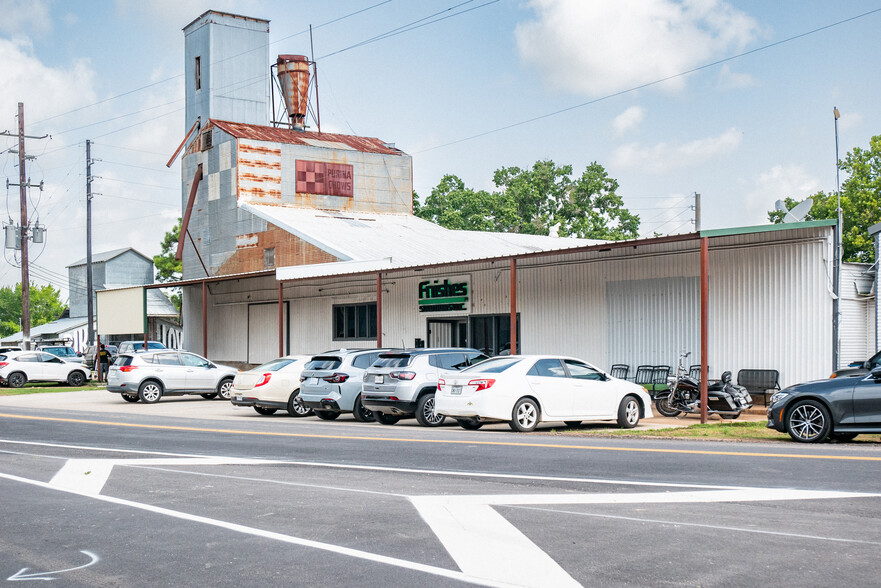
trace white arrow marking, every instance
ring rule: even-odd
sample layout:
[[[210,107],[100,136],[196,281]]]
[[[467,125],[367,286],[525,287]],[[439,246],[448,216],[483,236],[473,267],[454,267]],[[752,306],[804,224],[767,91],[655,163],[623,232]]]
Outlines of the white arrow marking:
[[[423,519],[432,529],[464,574],[475,577],[522,586],[538,587],[549,586],[580,586],[578,582],[523,533],[492,508],[493,505],[624,504],[665,503],[696,503],[849,498],[878,496],[871,494],[766,488],[748,488],[736,490],[635,493],[524,495],[423,496],[409,498]]]
[[[97,563],[100,559],[97,555],[85,550],[79,552],[91,557],[91,561],[83,565],[66,569],[53,571],[24,574],[30,568],[24,567],[15,574],[6,579],[8,581],[17,581],[40,580],[48,581],[58,579],[53,577],[46,577],[85,568]]]

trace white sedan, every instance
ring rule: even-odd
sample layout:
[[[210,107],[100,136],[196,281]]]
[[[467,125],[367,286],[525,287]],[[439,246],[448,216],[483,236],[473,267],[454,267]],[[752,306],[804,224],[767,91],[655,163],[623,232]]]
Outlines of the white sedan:
[[[0,356],[0,383],[13,388],[19,388],[29,381],[65,383],[75,387],[83,385],[89,378],[88,370],[83,364],[67,362],[54,355],[39,351],[11,351]]]
[[[289,355],[271,361],[247,371],[239,372],[234,379],[230,399],[233,405],[251,407],[261,415],[272,415],[280,409],[285,410],[292,416],[298,417],[312,414],[312,410],[302,405],[298,400],[301,373],[304,367],[311,359],[312,355]]]
[[[456,418],[464,429],[477,429],[486,421],[506,421],[514,431],[531,432],[540,422],[561,421],[572,427],[584,420],[615,420],[623,428],[634,428],[641,418],[652,418],[651,399],[643,387],[611,376],[584,361],[575,358],[556,356],[521,355],[492,358],[456,373],[446,373],[438,380],[438,390],[435,396],[435,412]]]

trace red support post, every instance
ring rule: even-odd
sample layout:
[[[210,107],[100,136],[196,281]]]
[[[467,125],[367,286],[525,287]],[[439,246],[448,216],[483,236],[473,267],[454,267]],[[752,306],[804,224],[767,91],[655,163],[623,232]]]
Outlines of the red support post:
[[[376,344],[378,348],[382,348],[382,276],[381,272],[377,272],[376,281],[377,326],[377,340]]]
[[[511,258],[510,263],[511,284],[510,285],[510,352],[513,356],[518,353],[517,329],[517,307],[516,302],[517,294],[516,271],[516,258]]]
[[[203,356],[207,358],[208,357],[207,348],[207,282],[203,280],[202,283],[202,344]]]
[[[701,405],[701,424],[707,423],[708,418],[708,340],[709,318],[709,302],[708,297],[709,285],[708,280],[709,254],[708,237],[701,238],[700,271],[701,305],[700,309],[701,315],[701,374],[700,383]]]
[[[284,332],[283,327],[284,323],[283,308],[283,283],[279,281],[278,286],[278,343],[279,357],[285,356],[284,349]]]

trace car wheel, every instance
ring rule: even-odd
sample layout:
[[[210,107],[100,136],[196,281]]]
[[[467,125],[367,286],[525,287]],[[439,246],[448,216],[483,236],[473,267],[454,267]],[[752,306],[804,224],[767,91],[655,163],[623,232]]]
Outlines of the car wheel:
[[[440,426],[445,421],[446,416],[437,414],[434,409],[435,405],[435,393],[427,393],[419,398],[417,402],[416,412],[415,416],[420,425],[424,426],[433,427]]]
[[[540,420],[540,409],[537,402],[533,399],[528,397],[523,397],[515,405],[512,411],[512,419],[509,424],[512,429],[519,432],[531,432],[536,428]]]
[[[217,390],[217,394],[224,400],[230,400],[233,383],[233,378],[224,378],[220,383]]]
[[[313,413],[312,409],[307,407],[300,403],[298,398],[299,394],[299,389],[296,389],[290,396],[287,406],[287,412],[294,417],[303,417],[311,415]]]
[[[218,394],[216,393],[205,393],[201,394],[201,396],[206,399],[210,400],[216,398]]]
[[[733,414],[721,414],[719,415],[722,419],[727,420],[732,420],[736,419],[740,416],[740,412]]]
[[[581,425],[582,421],[573,421],[569,420],[571,421],[564,421],[564,424],[568,427],[576,427],[580,425]]]
[[[138,395],[128,394],[121,394],[122,397],[125,401],[135,403],[139,401],[139,399]]]
[[[821,404],[813,400],[805,400],[795,404],[790,410],[786,417],[786,428],[792,438],[799,442],[814,443],[823,441],[829,434],[831,427],[829,411]]]
[[[67,379],[68,384],[73,387],[78,387],[83,385],[86,380],[86,376],[80,371],[77,370],[70,373]]]
[[[842,433],[832,432],[830,435],[830,439],[835,441],[842,442],[847,442],[851,441],[857,437],[858,433]]]
[[[340,411],[318,410],[314,411],[314,413],[319,419],[327,421],[333,420],[337,419],[340,415]]]
[[[399,416],[374,411],[374,417],[376,421],[384,425],[394,425],[400,420]]]
[[[485,424],[475,418],[461,418],[456,420],[460,427],[467,430],[478,430]]]
[[[655,398],[655,405],[658,412],[665,417],[675,417],[680,415],[681,411],[670,405],[671,394],[665,394]]]
[[[355,419],[360,422],[374,422],[375,418],[373,412],[362,405],[360,394],[355,400],[353,408],[353,415]]]
[[[626,396],[619,405],[617,421],[619,427],[627,429],[634,428],[638,423],[640,419],[640,405],[636,398],[632,396]]]
[[[21,388],[27,382],[27,378],[23,373],[19,372],[14,372],[8,376],[7,381],[10,388]]]
[[[275,414],[278,410],[275,408],[271,408],[259,406],[254,405],[254,408],[256,412],[262,415],[267,416]]]
[[[138,394],[141,401],[149,404],[158,402],[161,399],[163,392],[161,385],[154,381],[145,381],[139,388]]]

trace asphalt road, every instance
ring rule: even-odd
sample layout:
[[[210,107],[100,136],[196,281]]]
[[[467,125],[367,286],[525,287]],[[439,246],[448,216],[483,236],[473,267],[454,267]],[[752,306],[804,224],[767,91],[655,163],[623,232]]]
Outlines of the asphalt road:
[[[853,444],[805,445],[582,438],[548,433],[518,434],[497,426],[470,433],[455,426],[425,429],[408,420],[393,426],[357,423],[345,416],[332,423],[277,414],[269,418],[218,400],[168,398],[155,405],[130,404],[105,391],[0,397],[0,582],[55,578],[54,586],[250,585],[375,586],[517,585],[522,586],[786,586],[879,585],[878,551],[881,538],[881,447]]]

